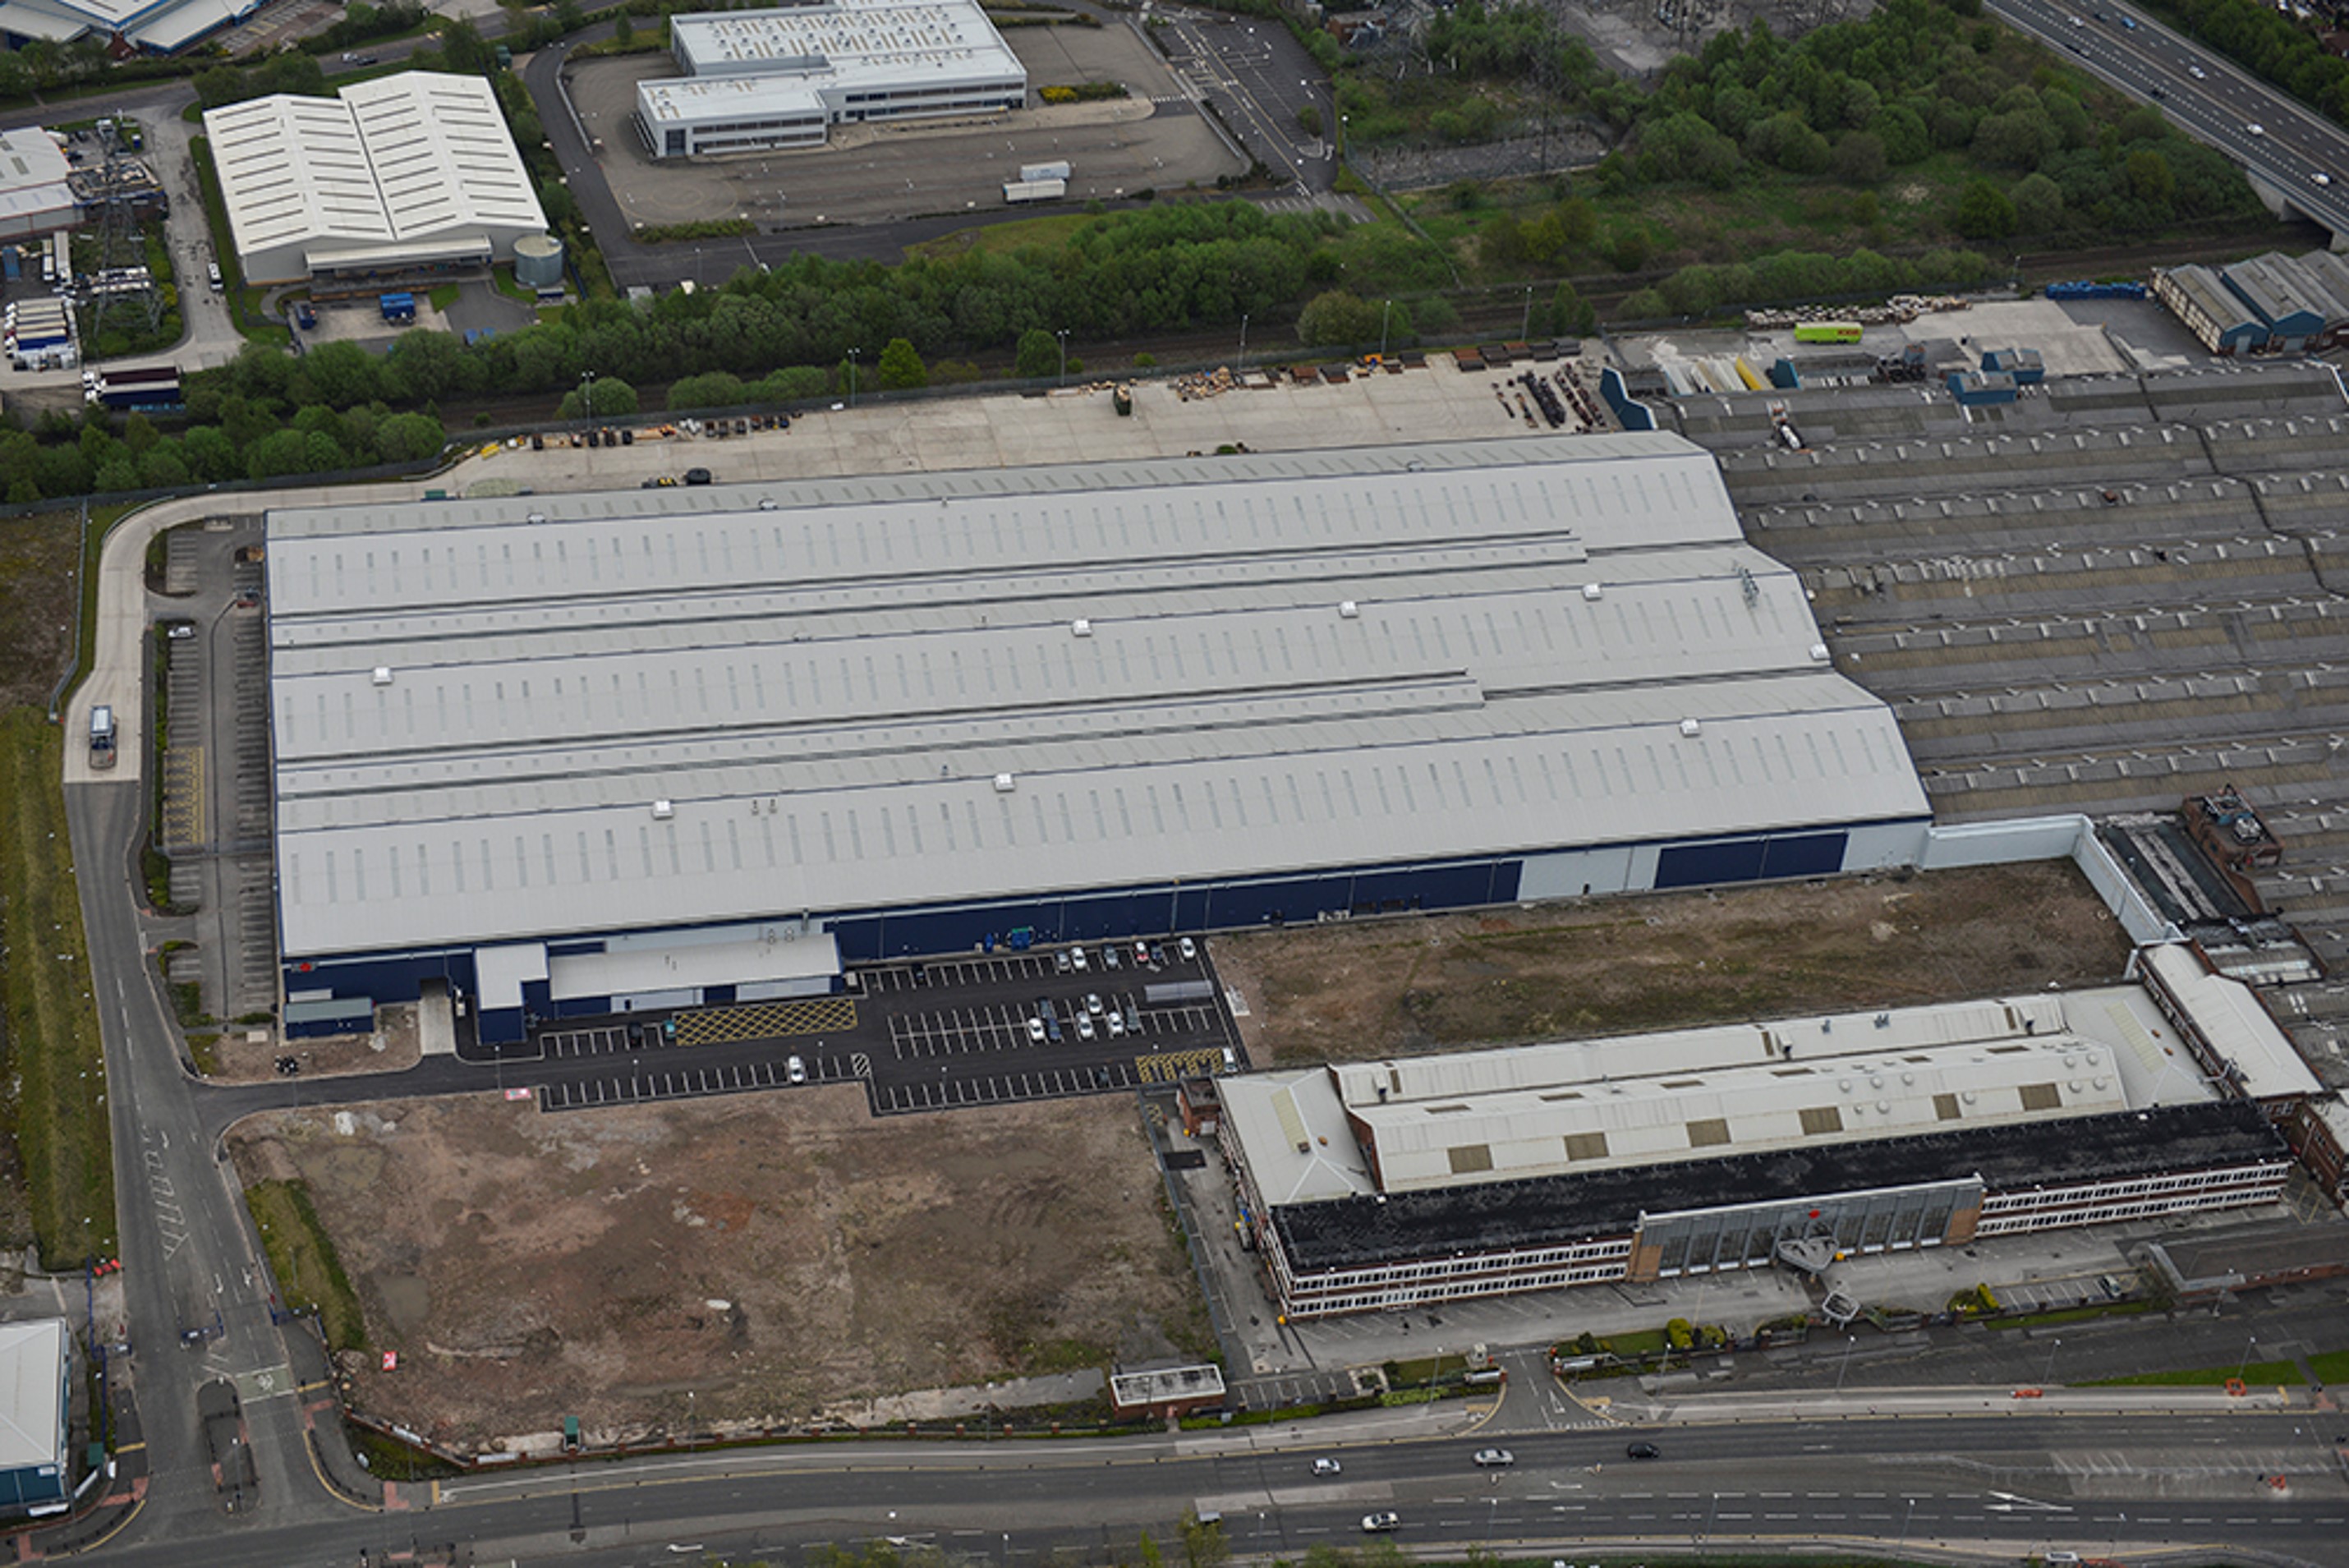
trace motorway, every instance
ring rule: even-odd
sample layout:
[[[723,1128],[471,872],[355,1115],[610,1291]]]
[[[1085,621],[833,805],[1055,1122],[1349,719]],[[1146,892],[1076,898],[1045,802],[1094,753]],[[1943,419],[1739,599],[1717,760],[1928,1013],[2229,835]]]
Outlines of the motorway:
[[[2050,0],[1989,0],[1988,10],[2004,23],[2048,46],[2070,52],[2099,78],[2144,101],[2158,101],[2168,117],[2194,138],[2220,150],[2294,209],[2339,234],[2349,231],[2349,133],[2227,60],[2224,57],[2173,32],[2146,14],[2107,0],[2073,5]]]
[[[1749,1423],[1650,1432],[1662,1457],[1632,1461],[1620,1428],[1510,1432],[1506,1403],[1490,1426],[1468,1430],[1465,1412],[1383,1411],[1316,1426],[1127,1440],[831,1445],[672,1455],[622,1466],[567,1465],[445,1481],[406,1511],[258,1525],[234,1540],[168,1539],[115,1552],[121,1562],[205,1567],[349,1564],[364,1551],[420,1550],[431,1561],[640,1564],[702,1552],[784,1560],[819,1547],[890,1539],[1010,1565],[1069,1549],[1104,1557],[1147,1532],[1164,1542],[1190,1511],[1217,1511],[1236,1552],[1287,1554],[1358,1541],[1363,1513],[1394,1511],[1405,1550],[1550,1551],[1609,1544],[1735,1549],[1767,1542],[1868,1541],[2015,1555],[2057,1548],[2142,1560],[2168,1548],[2260,1550],[2270,1561],[2340,1563],[2349,1488],[2304,1471],[2279,1490],[2258,1473],[2313,1443],[2292,1416],[2043,1417]],[[1479,1469],[1472,1452],[1498,1444],[1515,1456],[1508,1469]],[[1313,1474],[1317,1456],[1337,1458],[1340,1474]]]

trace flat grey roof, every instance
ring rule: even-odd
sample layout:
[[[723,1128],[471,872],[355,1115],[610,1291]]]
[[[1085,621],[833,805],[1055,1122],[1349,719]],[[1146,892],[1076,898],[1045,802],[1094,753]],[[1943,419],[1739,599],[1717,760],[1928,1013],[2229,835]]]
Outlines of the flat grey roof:
[[[796,484],[274,511],[269,516],[273,721],[285,950],[301,956],[932,903],[1927,815],[1927,805],[1889,711],[1826,666],[1800,580],[1744,544],[1713,459],[1678,438],[1647,433],[806,482]]]

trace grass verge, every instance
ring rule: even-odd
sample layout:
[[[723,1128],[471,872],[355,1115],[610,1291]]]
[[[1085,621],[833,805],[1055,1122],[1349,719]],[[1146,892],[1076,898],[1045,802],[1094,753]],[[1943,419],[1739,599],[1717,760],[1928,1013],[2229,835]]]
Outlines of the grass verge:
[[[2269,1360],[2206,1368],[2143,1373],[2097,1381],[2083,1386],[2219,1386],[2240,1376],[2250,1387],[2265,1387],[2302,1382],[2297,1366],[2291,1361]]]
[[[353,1421],[344,1424],[353,1451],[370,1473],[381,1480],[394,1481],[418,1481],[451,1478],[464,1473],[462,1468],[429,1452],[420,1450]]]
[[[0,992],[4,992],[8,1077],[0,1086],[0,1130],[12,1139],[23,1169],[32,1231],[45,1266],[60,1269],[112,1254],[116,1245],[114,1194],[102,1048],[90,992],[89,970],[62,794],[63,733],[35,709],[18,707],[0,714]]]
[[[245,1194],[285,1307],[317,1313],[325,1339],[332,1349],[355,1351],[366,1348],[362,1307],[330,1237],[319,1220],[305,1182],[265,1179],[248,1188]]]

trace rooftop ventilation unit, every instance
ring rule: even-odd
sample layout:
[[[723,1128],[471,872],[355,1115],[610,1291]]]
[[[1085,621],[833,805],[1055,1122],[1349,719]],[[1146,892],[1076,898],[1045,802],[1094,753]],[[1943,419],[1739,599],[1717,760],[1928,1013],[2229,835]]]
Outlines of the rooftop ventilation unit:
[[[1071,628],[1073,635],[1080,638],[1090,638],[1092,634],[1092,621],[1086,618],[1078,618],[1072,622]]]
[[[652,803],[652,815],[657,820],[666,821],[674,818],[674,805],[668,799],[657,799]]]
[[[1016,776],[1009,773],[1000,773],[993,776],[993,787],[997,793],[1009,794],[1016,790]]]
[[[1355,619],[1360,618],[1361,611],[1357,601],[1349,599],[1341,602],[1338,608],[1341,618]]]
[[[378,687],[386,687],[393,683],[392,670],[388,667],[376,667],[371,674],[372,684]]]
[[[1681,733],[1685,737],[1693,738],[1701,733],[1701,722],[1695,719],[1690,718],[1682,720],[1680,727]]]
[[[1830,655],[1827,646],[1823,643],[1814,643],[1809,649],[1809,659],[1816,663],[1825,663],[1829,661]]]
[[[1585,601],[1598,601],[1603,597],[1603,589],[1600,584],[1595,582],[1585,585],[1581,590]]]

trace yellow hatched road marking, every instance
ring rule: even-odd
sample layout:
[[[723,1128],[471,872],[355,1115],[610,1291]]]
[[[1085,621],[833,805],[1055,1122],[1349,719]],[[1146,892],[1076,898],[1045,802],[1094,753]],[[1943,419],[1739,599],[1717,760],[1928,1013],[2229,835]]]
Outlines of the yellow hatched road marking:
[[[674,1040],[679,1045],[701,1045],[765,1038],[784,1038],[815,1033],[846,1032],[856,1028],[856,1002],[848,997],[822,997],[781,1002],[709,1008],[678,1015]]]
[[[1135,1058],[1135,1067],[1142,1083],[1174,1083],[1186,1076],[1213,1075],[1223,1064],[1223,1053],[1219,1047],[1176,1052],[1154,1054]]]

